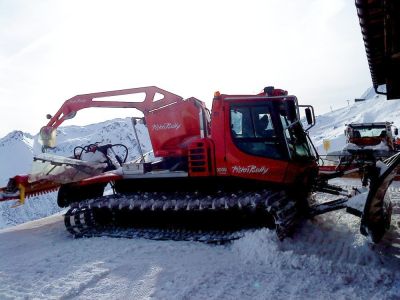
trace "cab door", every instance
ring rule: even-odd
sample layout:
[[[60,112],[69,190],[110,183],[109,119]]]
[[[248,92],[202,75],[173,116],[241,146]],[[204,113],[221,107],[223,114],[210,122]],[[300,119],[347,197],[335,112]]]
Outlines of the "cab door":
[[[256,101],[247,100],[243,101],[231,101],[225,110],[226,126],[226,157],[228,172],[232,176],[282,183],[285,177],[286,169],[288,162],[288,154],[283,135],[280,121],[274,113],[273,106],[264,99]]]

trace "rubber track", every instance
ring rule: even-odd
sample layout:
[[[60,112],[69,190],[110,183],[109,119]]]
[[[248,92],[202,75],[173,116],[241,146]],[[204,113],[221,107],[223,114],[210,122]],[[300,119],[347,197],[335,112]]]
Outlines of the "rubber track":
[[[204,229],[191,226],[168,226],[156,228],[139,226],[117,226],[121,223],[118,218],[122,214],[131,218],[145,214],[157,214],[161,217],[165,214],[174,214],[179,217],[189,214],[193,215],[221,213],[226,214],[236,213],[250,216],[250,223],[253,217],[274,216],[274,226],[279,240],[291,234],[298,218],[298,212],[296,202],[288,198],[284,191],[274,192],[266,190],[255,192],[238,192],[233,194],[219,193],[213,196],[200,194],[178,193],[173,194],[161,193],[136,193],[128,196],[120,195],[115,195],[92,199],[73,204],[66,214],[64,219],[66,228],[75,238],[83,237],[104,236],[122,238],[143,238],[155,240],[167,240],[196,241],[208,243],[225,243],[242,237],[246,229],[250,229],[259,226],[259,224],[243,224],[243,228],[228,225],[216,230],[208,226]],[[107,211],[108,219],[105,223],[95,211]],[[201,227],[201,222],[196,223]]]

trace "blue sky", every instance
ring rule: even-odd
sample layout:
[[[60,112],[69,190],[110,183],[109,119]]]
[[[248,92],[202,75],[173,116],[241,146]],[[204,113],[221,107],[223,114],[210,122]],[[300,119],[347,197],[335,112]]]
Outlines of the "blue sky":
[[[234,94],[258,93],[264,86],[271,85],[285,89],[298,96],[300,103],[314,105],[317,114],[347,105],[347,101],[360,96],[371,84],[371,80],[354,2],[342,0],[263,0],[241,1],[231,0],[171,1],[122,1],[0,0],[0,137],[15,129],[36,133],[46,123],[45,114],[54,114],[65,100],[77,94],[118,89],[155,85],[187,98],[192,96],[204,100],[210,108],[214,90]],[[66,123],[80,125],[138,113],[127,110],[92,109],[78,114],[77,118]]]

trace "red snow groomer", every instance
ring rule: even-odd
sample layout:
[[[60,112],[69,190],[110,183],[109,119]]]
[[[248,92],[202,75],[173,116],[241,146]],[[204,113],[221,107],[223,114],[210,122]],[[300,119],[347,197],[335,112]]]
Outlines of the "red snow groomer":
[[[40,132],[44,149],[55,147],[56,128],[82,109],[94,107],[121,108],[135,108],[142,112],[148,129],[155,158],[149,161],[139,148],[140,156],[136,161],[126,162],[128,147],[124,145],[77,145],[71,158],[64,158],[45,153],[34,158],[39,170],[27,176],[18,176],[11,179],[8,186],[0,190],[0,200],[19,199],[21,203],[26,196],[58,188],[58,204],[62,207],[70,207],[65,216],[66,229],[76,236],[89,236],[101,234],[139,236],[158,239],[185,239],[210,241],[236,238],[237,230],[250,227],[266,226],[274,229],[281,240],[293,231],[300,220],[338,209],[345,209],[361,218],[361,233],[370,237],[375,242],[379,242],[390,226],[391,214],[391,202],[385,195],[400,160],[398,153],[384,162],[374,163],[367,161],[359,168],[365,173],[364,190],[349,191],[329,184],[327,180],[344,175],[340,170],[328,175],[318,173],[318,155],[306,131],[315,123],[313,108],[308,105],[299,105],[296,97],[283,90],[267,87],[258,95],[229,95],[215,92],[211,113],[203,102],[195,98],[186,99],[156,87],[145,87],[131,89],[79,95],[67,100]],[[316,205],[310,202],[312,192],[330,193],[339,196],[336,200]],[[102,98],[133,94],[143,94],[143,102],[108,101]],[[300,119],[300,110],[304,110],[308,128],[304,129]],[[110,183],[113,195],[103,196],[105,188]],[[124,155],[117,154],[116,147],[123,148]]]
[[[398,131],[397,127],[393,126],[393,122],[376,122],[372,123],[354,123],[346,124],[345,136],[347,145],[352,144],[353,148],[364,149],[371,149],[376,152],[376,156],[381,157],[388,157],[394,154],[397,150],[396,138],[398,135]]]

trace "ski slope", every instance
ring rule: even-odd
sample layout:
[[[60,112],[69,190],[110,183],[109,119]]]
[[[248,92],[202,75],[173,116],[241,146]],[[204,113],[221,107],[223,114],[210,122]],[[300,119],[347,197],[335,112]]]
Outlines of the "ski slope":
[[[351,123],[389,122],[393,122],[394,126],[400,129],[400,101],[395,100],[391,101],[386,100],[386,96],[375,94],[373,88],[369,88],[361,97],[366,101],[358,102],[354,102],[345,107],[333,111],[316,117],[316,126],[310,130],[310,136],[319,153],[322,155],[327,154],[323,147],[323,140],[330,140],[331,147],[327,152],[342,150],[346,143],[346,139],[344,133],[346,126],[344,125]]]

